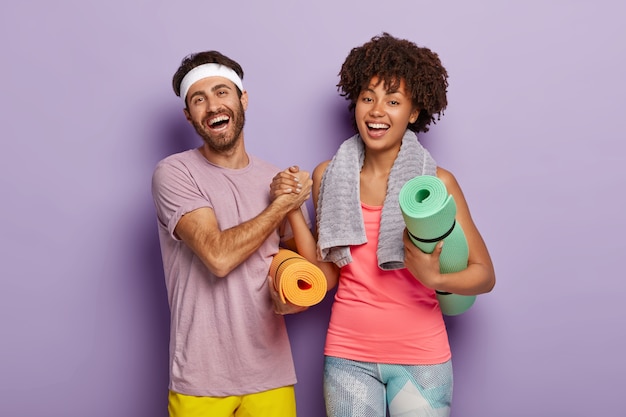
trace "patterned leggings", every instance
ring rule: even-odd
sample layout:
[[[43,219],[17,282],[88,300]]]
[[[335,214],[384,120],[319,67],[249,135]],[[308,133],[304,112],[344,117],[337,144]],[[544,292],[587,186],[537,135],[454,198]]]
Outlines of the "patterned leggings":
[[[324,391],[327,417],[385,417],[387,406],[391,417],[449,417],[453,386],[452,361],[434,365],[397,365],[362,362],[326,356],[324,372]]]

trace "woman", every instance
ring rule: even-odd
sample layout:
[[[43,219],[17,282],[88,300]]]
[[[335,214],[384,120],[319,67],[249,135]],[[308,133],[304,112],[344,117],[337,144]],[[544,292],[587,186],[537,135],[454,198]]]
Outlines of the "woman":
[[[302,216],[296,211],[289,215],[300,253],[323,269],[331,289],[338,283],[325,345],[324,391],[328,417],[385,416],[387,406],[391,416],[449,416],[453,381],[450,349],[445,324],[434,290],[464,295],[474,295],[491,291],[495,283],[495,273],[486,245],[473,221],[461,189],[452,173],[438,166],[417,140],[415,132],[426,132],[446,108],[447,73],[436,54],[407,40],[397,39],[385,33],[351,50],[342,66],[338,87],[340,94],[348,100],[357,134],[343,143],[333,158],[318,165],[313,172],[313,198],[317,216],[317,242],[306,229]],[[460,272],[442,274],[438,265],[443,241],[429,254],[418,249],[407,236],[398,202],[398,191],[404,183],[417,175],[435,175],[442,180],[457,205],[456,220],[464,231],[469,250],[468,267]],[[275,178],[272,191],[275,197],[296,186],[299,173],[284,171]]]

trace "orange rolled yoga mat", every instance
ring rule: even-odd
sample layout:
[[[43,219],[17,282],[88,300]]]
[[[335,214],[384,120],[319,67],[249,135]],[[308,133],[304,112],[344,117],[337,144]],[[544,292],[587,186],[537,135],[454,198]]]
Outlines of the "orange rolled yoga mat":
[[[326,294],[327,290],[327,282],[324,274],[318,267],[297,253],[287,249],[280,248],[278,253],[274,257],[270,267],[269,273],[272,277],[276,289],[284,302],[288,301],[292,304],[299,306],[312,306],[322,301]]]

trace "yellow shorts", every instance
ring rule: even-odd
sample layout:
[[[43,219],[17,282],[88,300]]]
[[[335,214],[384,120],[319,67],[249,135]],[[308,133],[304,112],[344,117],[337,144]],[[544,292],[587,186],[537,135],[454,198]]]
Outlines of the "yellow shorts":
[[[170,391],[168,407],[170,417],[274,417],[278,416],[285,417],[296,417],[295,391],[293,385],[257,393],[239,396],[217,397],[207,397],[189,396]]]

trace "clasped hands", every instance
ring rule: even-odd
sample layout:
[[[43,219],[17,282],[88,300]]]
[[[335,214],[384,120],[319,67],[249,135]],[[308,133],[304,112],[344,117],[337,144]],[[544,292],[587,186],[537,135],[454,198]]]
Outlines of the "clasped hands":
[[[272,201],[281,198],[292,198],[293,210],[299,209],[300,207],[310,196],[312,185],[312,181],[308,172],[304,171],[300,171],[298,166],[292,166],[275,175],[270,186],[270,194]],[[307,307],[294,305],[288,301],[283,302],[279,293],[276,289],[273,278],[274,277],[268,276],[268,285],[275,313],[282,315],[298,313],[307,309]]]
[[[293,209],[298,208],[311,196],[312,180],[308,171],[300,171],[299,167],[294,165],[280,172],[275,175],[270,186],[270,194],[272,201],[281,197],[286,198],[290,198],[295,207]]]

